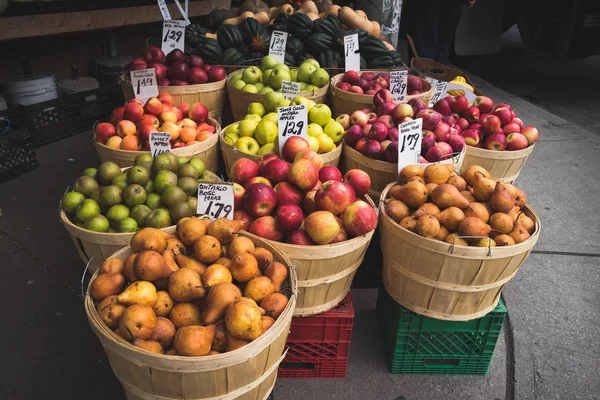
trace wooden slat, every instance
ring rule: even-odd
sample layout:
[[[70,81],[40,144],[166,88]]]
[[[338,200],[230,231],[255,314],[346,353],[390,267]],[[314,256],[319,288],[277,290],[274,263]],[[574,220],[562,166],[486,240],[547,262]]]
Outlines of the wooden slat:
[[[0,41],[20,38],[58,34],[71,32],[110,28],[154,22],[162,20],[162,16],[157,5],[146,6],[65,13],[48,14],[1,18]],[[214,8],[229,8],[231,0],[202,0],[189,2],[189,16],[191,17],[209,14]],[[180,13],[175,5],[168,5],[172,18],[181,18]]]

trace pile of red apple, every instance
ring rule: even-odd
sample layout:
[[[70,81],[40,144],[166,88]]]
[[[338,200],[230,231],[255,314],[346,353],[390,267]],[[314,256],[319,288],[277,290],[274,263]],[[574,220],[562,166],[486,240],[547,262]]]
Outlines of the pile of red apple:
[[[379,73],[369,72],[364,72],[359,75],[357,71],[351,70],[345,73],[341,81],[336,84],[336,87],[341,90],[358,94],[374,95],[378,91],[382,89],[389,89],[390,83],[390,74],[383,72]],[[423,92],[423,80],[416,76],[408,75],[407,82],[407,95],[415,95]]]
[[[371,232],[376,228],[378,217],[374,208],[361,198],[366,195],[371,185],[369,174],[357,169],[350,170],[342,177],[340,170],[333,166],[324,166],[320,156],[308,147],[296,153],[295,161],[291,164],[273,154],[268,154],[255,161],[244,158],[238,159],[232,167],[231,176],[234,186],[234,220],[244,221],[243,229],[266,239],[298,245],[322,245],[336,243]]]
[[[501,151],[505,150],[514,151],[524,149],[532,145],[537,141],[539,134],[537,129],[532,126],[524,126],[521,120],[508,104],[502,103],[494,104],[493,100],[485,96],[478,96],[470,106],[465,96],[444,97],[434,104],[433,110],[428,111],[431,119],[450,122],[452,127],[459,130],[467,145],[490,150]],[[425,118],[423,124],[425,128]]]
[[[149,139],[151,131],[169,132],[171,136],[170,144],[172,149],[193,145],[206,140],[216,133],[216,128],[208,121],[209,111],[202,103],[186,104],[175,106],[172,96],[167,93],[163,93],[156,97],[150,98],[145,104],[139,99],[131,99],[123,106],[112,111],[110,121],[98,124],[95,128],[95,140],[111,148],[116,149],[137,151],[141,150],[150,151]]]
[[[133,59],[128,66],[130,71],[150,68],[154,67],[158,86],[181,86],[201,84],[226,80],[227,74],[223,67],[206,64],[200,56],[194,55],[186,56],[180,49],[173,49],[166,57],[164,53],[159,47],[149,46],[146,51],[143,58],[139,57]]]
[[[419,118],[423,119],[423,133],[420,163],[436,162],[450,158],[464,149],[465,141],[456,127],[452,117],[444,118],[438,113],[426,108],[424,102],[419,98],[410,99],[408,103],[400,103],[396,104],[390,91],[386,89],[380,89],[373,97],[374,110],[368,109],[354,111],[351,115],[343,114],[336,119],[347,129],[344,135],[344,139],[348,145],[367,157],[397,164],[398,156],[398,125]]]

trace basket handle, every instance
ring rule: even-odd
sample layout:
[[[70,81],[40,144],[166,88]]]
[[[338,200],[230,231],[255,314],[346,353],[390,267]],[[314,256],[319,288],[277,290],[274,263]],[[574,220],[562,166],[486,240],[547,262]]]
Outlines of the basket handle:
[[[454,250],[456,239],[460,238],[463,239],[482,239],[486,238],[490,239],[490,241],[488,241],[488,252],[487,256],[489,257],[492,256],[491,244],[491,238],[484,236],[455,236],[452,243],[451,244],[449,251],[452,255]]]
[[[297,296],[299,295],[299,289],[297,279],[296,270],[300,268],[301,266],[299,262],[295,260],[294,260],[292,264],[290,266],[290,275],[292,283],[293,291],[292,295]]]
[[[420,56],[419,56],[415,45],[413,40],[411,36],[407,34],[406,36],[412,52],[415,58],[420,58]]]
[[[58,204],[58,208],[57,212],[59,220],[61,218],[62,202],[65,195],[69,192],[70,188],[70,186],[68,186],[60,200]]]
[[[84,291],[84,283],[87,272],[89,268],[89,266],[94,258],[93,256],[87,263],[82,275],[80,283],[80,287],[82,299],[85,300],[86,295],[86,291]]]

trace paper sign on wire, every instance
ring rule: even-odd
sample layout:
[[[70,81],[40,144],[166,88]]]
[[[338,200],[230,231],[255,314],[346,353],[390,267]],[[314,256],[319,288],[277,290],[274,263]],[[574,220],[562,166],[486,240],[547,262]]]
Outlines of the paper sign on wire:
[[[269,55],[275,56],[278,59],[279,63],[285,63],[285,55],[287,43],[288,33],[286,32],[274,30],[271,35],[271,39],[269,47]]]
[[[358,34],[344,36],[345,65],[345,71],[349,71],[352,70],[356,71],[360,71],[360,62],[359,45]]]
[[[168,132],[151,131],[149,140],[150,144],[150,151],[153,158],[161,154],[166,153],[171,151],[170,142],[171,138],[171,134]]]
[[[406,102],[407,88],[408,70],[401,70],[399,71],[390,71],[390,91],[396,102]]]

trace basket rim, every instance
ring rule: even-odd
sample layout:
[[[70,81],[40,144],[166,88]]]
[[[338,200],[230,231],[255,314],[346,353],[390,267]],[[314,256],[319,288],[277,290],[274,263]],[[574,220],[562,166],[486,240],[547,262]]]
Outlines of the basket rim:
[[[336,96],[336,93],[340,92],[347,93],[352,96],[355,96],[363,101],[368,101],[374,97],[374,95],[370,95],[350,92],[344,91],[340,89],[335,85],[342,80],[345,73],[335,74],[333,77],[331,77],[329,85],[331,89],[332,95]],[[434,88],[428,81],[419,76],[412,74],[420,79],[421,79],[422,83],[429,87],[429,89],[417,95],[408,95],[407,93],[406,101],[418,96],[422,96],[430,92],[433,92]],[[410,75],[410,69],[401,68],[403,69],[381,70],[361,70],[360,72],[388,73],[395,70],[408,70]]]
[[[485,149],[467,145],[465,145],[465,149],[469,149],[467,151],[468,155],[473,156],[483,157],[495,160],[506,160],[522,158],[522,157],[530,155],[532,153],[536,143],[531,144],[533,145],[527,147],[524,149],[511,151],[507,150],[501,150],[503,151]],[[513,155],[512,157],[508,157],[498,158],[499,154]]]

